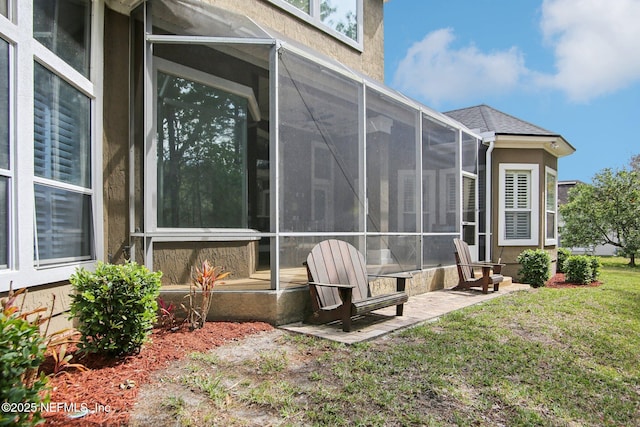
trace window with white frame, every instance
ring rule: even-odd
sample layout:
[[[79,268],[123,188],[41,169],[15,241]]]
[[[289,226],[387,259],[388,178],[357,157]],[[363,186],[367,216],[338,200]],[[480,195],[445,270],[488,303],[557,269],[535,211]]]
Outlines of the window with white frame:
[[[9,63],[9,43],[0,38],[0,269],[6,269],[9,264],[9,223],[10,225],[9,215],[10,185],[12,181],[12,166],[10,160],[10,148],[9,117],[10,99],[9,88],[10,84]]]
[[[101,175],[97,166],[95,135],[99,134],[96,99],[100,90],[93,82],[100,80],[97,69],[91,72],[90,58],[98,49],[95,26],[102,18],[102,2],[98,0],[42,0],[24,1],[10,0],[2,3],[0,21],[0,271],[6,280],[1,280],[0,293],[11,280],[18,287],[48,283],[67,279],[79,264],[97,260],[97,193],[95,189]]]
[[[499,231],[499,246],[522,246],[538,244],[538,227],[539,219],[538,205],[539,201],[538,192],[539,186],[538,182],[539,166],[535,164],[500,164],[499,168],[500,172],[499,221],[498,227]]]
[[[398,170],[398,182],[397,203],[399,228],[400,230],[411,229],[416,229],[416,209],[417,201],[416,197],[417,193],[416,188],[416,174],[414,170]]]
[[[269,0],[273,3],[301,18],[350,43],[355,42],[357,48],[362,44],[362,0]]]
[[[89,75],[90,37],[90,30],[91,0],[33,0],[33,37],[38,41],[86,77]]]
[[[545,199],[545,215],[545,245],[553,245],[557,244],[557,224],[556,220],[557,216],[557,172],[549,167],[546,167],[545,186],[546,186]]]
[[[462,220],[463,240],[471,246],[476,245],[477,207],[477,197],[476,193],[477,179],[475,175],[469,174],[463,174],[462,179]]]

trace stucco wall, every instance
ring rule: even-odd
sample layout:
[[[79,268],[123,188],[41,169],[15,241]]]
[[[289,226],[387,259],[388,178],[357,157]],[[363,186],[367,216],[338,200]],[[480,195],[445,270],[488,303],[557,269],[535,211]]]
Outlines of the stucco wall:
[[[127,257],[126,248],[129,244],[129,203],[128,199],[129,125],[129,54],[128,49],[129,39],[129,18],[106,8],[105,13],[104,62],[104,118],[103,151],[104,211],[104,234],[105,252],[108,261],[120,263]]]
[[[499,257],[506,266],[501,270],[504,275],[510,276],[517,280],[520,267],[516,260],[519,254],[526,249],[542,248],[548,251],[553,261],[557,259],[557,249],[555,245],[545,246],[544,214],[545,202],[545,167],[549,167],[557,171],[558,162],[556,157],[541,149],[497,149],[493,151],[492,168],[492,186],[493,190],[492,197],[492,228],[493,232],[492,245],[493,261],[497,261]],[[498,246],[498,220],[500,212],[499,207],[500,176],[499,171],[499,165],[505,163],[539,164],[539,183],[538,204],[539,208],[538,225],[538,245],[534,247],[530,246]],[[552,273],[555,273],[555,261],[552,266]]]
[[[379,81],[384,81],[384,51],[383,0],[364,0],[364,29],[363,52],[358,51],[321,30],[296,17],[265,0],[205,0],[216,6],[243,14],[251,18],[257,23],[268,27],[321,53],[339,61]]]
[[[167,285],[189,284],[190,280],[192,267],[199,267],[204,260],[208,260],[212,266],[224,267],[224,271],[232,272],[228,279],[248,278],[256,270],[258,241],[241,242],[213,242],[209,243],[195,242],[165,243],[154,243],[154,271],[163,271],[162,284]]]
[[[70,284],[66,281],[28,288],[26,294],[18,296],[14,305],[21,306],[24,298],[23,312],[28,312],[40,308],[45,307],[47,311],[39,314],[42,316],[52,316],[48,329],[49,334],[73,326],[73,322],[68,319],[67,312],[69,310],[71,302],[70,294],[72,289]],[[8,293],[0,293],[0,298],[8,297]],[[47,325],[43,323],[40,329],[44,332]]]

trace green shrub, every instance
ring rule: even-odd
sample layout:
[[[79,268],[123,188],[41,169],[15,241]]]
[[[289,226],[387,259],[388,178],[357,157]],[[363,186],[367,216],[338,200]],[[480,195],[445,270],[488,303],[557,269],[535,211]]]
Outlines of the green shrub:
[[[575,255],[568,258],[565,263],[565,280],[570,283],[587,284],[592,282],[594,275],[592,265],[592,257],[584,255]]]
[[[601,265],[599,257],[595,256],[590,256],[591,265],[592,273],[591,281],[596,281],[600,274],[600,271]]]
[[[0,401],[3,405],[3,409],[0,413],[0,426],[29,425],[36,425],[42,418],[40,411],[41,403],[48,402],[48,396],[43,396],[43,392],[47,386],[47,379],[42,373],[38,374],[38,370],[45,357],[46,344],[41,334],[37,323],[25,320],[16,309],[5,304],[7,300],[3,300],[3,310],[0,313]],[[10,404],[8,408],[4,408],[6,404]]]
[[[161,272],[152,273],[146,267],[138,265],[133,261],[120,265],[98,263],[95,273],[80,268],[70,279],[74,292],[69,316],[78,318],[81,337],[80,348],[87,353],[104,352],[114,356],[138,352],[150,333],[157,317],[157,300],[159,293]]]
[[[550,277],[551,256],[547,252],[541,249],[528,249],[519,254],[517,261],[523,267],[519,270],[520,280],[524,283],[529,284],[534,287],[539,287],[544,286]]]
[[[567,258],[571,256],[571,250],[567,248],[562,248],[562,247],[557,249],[557,264],[556,268],[557,272],[564,272],[564,262],[565,264]]]

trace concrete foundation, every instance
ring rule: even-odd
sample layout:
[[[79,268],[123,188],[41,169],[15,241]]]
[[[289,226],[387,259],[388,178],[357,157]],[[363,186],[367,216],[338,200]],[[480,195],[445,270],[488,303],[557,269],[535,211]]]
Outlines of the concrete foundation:
[[[209,313],[208,320],[216,321],[263,321],[277,326],[302,321],[311,308],[309,291],[307,286],[300,286],[278,291],[244,291],[240,290],[226,291],[222,290],[214,291],[213,302]],[[410,297],[441,289],[454,287],[458,282],[457,272],[455,266],[448,266],[414,272],[412,278],[407,280],[406,290]],[[376,295],[395,291],[396,280],[392,278],[381,278],[371,282],[372,294]],[[161,297],[168,302],[173,302],[178,306],[186,302],[185,297],[189,290],[161,289]]]

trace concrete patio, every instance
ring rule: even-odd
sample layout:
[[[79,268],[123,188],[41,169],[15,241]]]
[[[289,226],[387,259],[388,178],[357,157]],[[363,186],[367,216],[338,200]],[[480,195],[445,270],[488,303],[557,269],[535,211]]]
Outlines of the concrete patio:
[[[484,294],[477,290],[461,291],[455,291],[448,289],[429,292],[410,297],[408,302],[404,306],[404,315],[400,317],[395,317],[395,306],[386,308],[364,316],[354,319],[351,332],[342,332],[342,325],[340,321],[322,325],[313,325],[301,323],[297,323],[281,326],[281,329],[297,333],[315,336],[334,341],[347,344],[369,341],[399,330],[411,327],[434,320],[445,314],[462,308],[481,303],[513,292],[530,289],[530,285],[514,283],[502,284],[498,292],[491,292]]]

